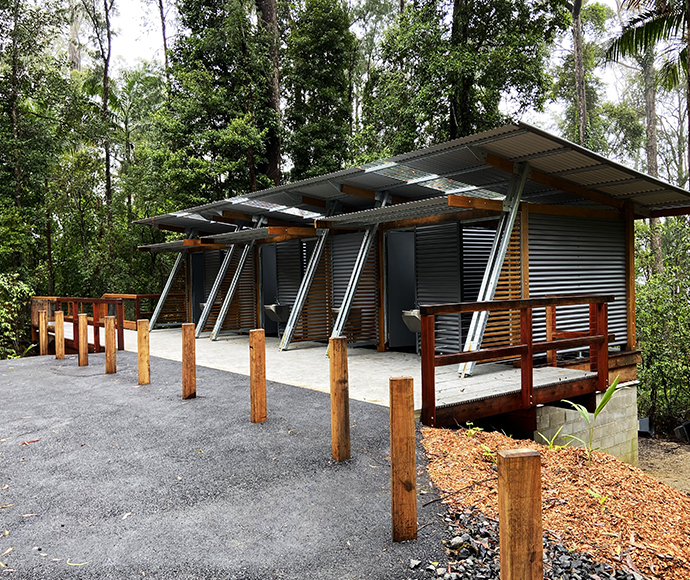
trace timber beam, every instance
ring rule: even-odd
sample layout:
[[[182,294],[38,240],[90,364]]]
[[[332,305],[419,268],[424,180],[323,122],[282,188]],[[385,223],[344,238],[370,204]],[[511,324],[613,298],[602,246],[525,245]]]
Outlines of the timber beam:
[[[570,194],[621,210],[624,208],[624,201],[600,192],[595,191],[558,177],[544,173],[531,167],[528,177],[529,180]],[[511,174],[518,174],[519,170],[515,163],[509,160],[479,148],[472,148],[473,152],[479,160],[491,166]]]
[[[340,188],[341,193],[372,200],[373,201],[377,201],[377,192],[370,190],[347,184],[342,184]],[[393,204],[409,202],[411,200],[395,196],[391,196],[391,203]]]

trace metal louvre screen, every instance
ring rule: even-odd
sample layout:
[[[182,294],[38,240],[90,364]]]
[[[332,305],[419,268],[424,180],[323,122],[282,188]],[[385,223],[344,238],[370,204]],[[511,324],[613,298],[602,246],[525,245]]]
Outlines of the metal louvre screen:
[[[302,249],[300,240],[291,240],[276,243],[276,252],[277,284],[278,291],[277,294],[279,303],[283,305],[293,305],[295,301],[301,282],[303,269],[302,264]]]
[[[419,226],[415,228],[415,256],[416,300],[419,305],[461,302],[461,263],[462,250],[459,224],[457,222],[427,226]],[[435,321],[436,353],[453,353],[462,351],[460,315],[438,315]]]
[[[220,266],[225,255],[225,250],[213,250],[204,252],[204,301],[207,300],[212,288],[220,268]]]
[[[468,302],[477,301],[481,284],[488,261],[495,235],[495,224],[490,227],[462,227],[462,243],[463,247],[462,266],[462,302]],[[463,348],[472,317],[471,313],[462,314],[462,325],[463,331],[462,342]]]
[[[330,248],[326,243],[308,293],[307,298],[293,336],[293,342],[316,340],[325,340],[329,338],[333,320],[331,308]],[[314,240],[302,243],[303,270],[305,270],[316,244]]]
[[[378,338],[378,271],[375,245],[369,253],[352,305],[344,330],[349,342],[376,342]],[[333,308],[338,308],[342,302],[357,258],[364,234],[359,233],[336,235],[331,238],[331,262],[332,300]]]
[[[616,299],[609,307],[609,333],[615,333],[615,340],[611,345],[623,345],[627,342],[626,308],[625,231],[624,221],[580,218],[529,214],[529,285],[531,298],[547,295],[583,293],[592,294],[614,294]],[[562,330],[589,330],[589,319],[587,306],[557,308],[557,329]],[[540,341],[546,338],[544,309],[535,310],[533,318],[534,339]]]

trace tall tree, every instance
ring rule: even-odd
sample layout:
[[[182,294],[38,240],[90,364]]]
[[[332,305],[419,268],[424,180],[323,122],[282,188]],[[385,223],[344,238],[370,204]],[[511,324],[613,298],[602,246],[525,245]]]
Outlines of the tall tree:
[[[565,105],[564,117],[559,123],[560,129],[566,138],[605,155],[637,163],[643,139],[643,127],[640,122],[640,110],[635,102],[628,98],[616,103],[608,101],[601,71],[606,62],[603,45],[614,14],[608,6],[595,2],[584,4],[580,13],[582,34],[582,70],[579,70],[575,51],[567,51],[565,57],[553,71],[555,81],[551,97]],[[585,102],[582,106],[578,78],[584,79]],[[579,141],[584,134],[584,142]],[[586,117],[581,117],[584,110]]]
[[[112,231],[113,216],[112,204],[113,200],[113,192],[111,154],[110,121],[110,68],[112,53],[112,19],[114,12],[114,0],[87,0],[80,0],[85,15],[91,25],[92,39],[95,45],[101,80],[100,90],[101,102],[101,112],[103,127],[103,143],[104,157],[106,217],[108,231]]]
[[[351,80],[355,38],[349,30],[350,20],[343,2],[327,0],[306,0],[296,13],[288,36],[285,81],[287,100],[285,115],[285,125],[288,130],[287,149],[293,164],[291,179],[300,179],[340,169],[347,158],[352,110],[352,84]]]
[[[641,54],[662,44],[664,48],[663,53],[666,59],[660,71],[661,77],[666,87],[671,87],[684,81],[686,93],[686,101],[690,103],[690,0],[656,0],[652,1],[636,0],[628,0],[625,5],[639,13],[626,24],[621,35],[611,45],[607,54],[615,60],[622,56],[632,56]],[[690,167],[690,148],[688,148],[688,164]],[[690,133],[690,117],[687,124]]]
[[[274,112],[274,119],[279,120],[280,116],[279,35],[277,19],[277,11],[276,0],[255,0],[265,38],[269,48],[270,69],[269,76],[267,105]],[[268,128],[266,147],[266,168],[261,168],[272,181],[275,186],[280,185],[281,179],[281,167],[280,128],[279,123],[272,123]]]
[[[558,0],[537,3],[523,0],[455,0],[451,3],[434,0],[418,0],[407,5],[395,24],[387,31],[382,47],[382,64],[372,73],[364,110],[364,126],[359,139],[364,150],[395,153],[494,127],[508,120],[500,108],[503,98],[517,116],[529,108],[541,108],[548,92],[549,80],[546,70],[549,46],[558,32],[566,27],[569,18],[564,3]]]
[[[179,0],[177,6],[181,30],[170,52],[172,78],[169,101],[159,116],[161,134],[169,154],[163,179],[167,181],[171,196],[185,204],[216,200],[275,184],[267,174],[267,143],[272,130],[279,126],[279,119],[270,102],[272,75],[270,45],[256,13],[254,3],[243,0]]]

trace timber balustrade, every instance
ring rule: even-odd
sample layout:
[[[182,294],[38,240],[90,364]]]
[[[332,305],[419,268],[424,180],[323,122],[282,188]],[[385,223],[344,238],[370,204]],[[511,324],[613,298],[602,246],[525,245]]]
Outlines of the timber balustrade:
[[[102,351],[100,340],[100,329],[105,327],[105,318],[108,314],[108,307],[113,306],[115,313],[115,323],[117,338],[117,350],[124,350],[124,303],[122,298],[89,298],[67,297],[52,297],[38,296],[32,298],[32,329],[38,326],[39,312],[45,309],[49,321],[54,321],[56,312],[63,311],[63,322],[72,322],[72,348],[77,352],[79,347],[78,314],[87,314],[87,325],[93,327],[93,352],[97,353]]]
[[[533,355],[548,352],[549,363],[553,364],[556,350],[590,347],[591,370],[597,372],[595,390],[605,391],[608,381],[608,303],[614,301],[614,295],[568,295],[564,296],[515,300],[497,300],[485,302],[452,303],[420,306],[421,327],[422,403],[421,421],[426,425],[435,426],[437,422],[435,371],[436,367],[469,362],[520,356],[521,380],[520,409],[528,409],[538,404],[552,401],[536,400],[533,385]],[[514,345],[480,349],[474,351],[437,355],[435,351],[435,315],[507,310],[520,310],[520,343]],[[589,305],[589,332],[565,333],[555,330],[555,307],[560,306]],[[548,339],[543,342],[534,342],[532,324],[533,308],[547,308]],[[513,408],[498,409],[495,414],[517,410]]]
[[[141,319],[150,319],[153,313],[157,301],[161,295],[159,294],[118,294],[108,293],[103,295],[102,298],[107,299],[122,299],[125,305],[125,311],[124,328],[130,330],[137,330],[137,321]],[[181,316],[180,321],[183,321],[185,314],[184,310],[180,312]],[[146,305],[147,310],[142,310],[142,305]],[[166,314],[172,314],[172,311],[168,312],[166,309]],[[133,319],[127,316],[132,313]]]

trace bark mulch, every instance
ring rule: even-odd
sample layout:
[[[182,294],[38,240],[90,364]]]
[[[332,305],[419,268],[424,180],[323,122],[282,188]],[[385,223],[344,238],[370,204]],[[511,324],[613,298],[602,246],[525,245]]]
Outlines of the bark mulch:
[[[423,428],[423,443],[429,459],[428,473],[451,511],[458,512],[474,507],[489,517],[498,518],[498,498],[495,452],[499,450],[529,447],[538,450],[542,456],[542,503],[544,532],[572,550],[591,554],[594,560],[608,563],[617,569],[627,569],[650,578],[669,580],[687,580],[690,576],[690,497],[647,475],[639,469],[604,453],[593,452],[591,466],[587,461],[585,448],[569,447],[551,450],[531,440],[515,440],[495,432]]]

